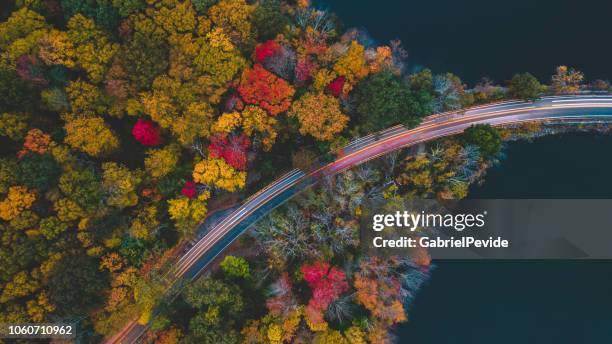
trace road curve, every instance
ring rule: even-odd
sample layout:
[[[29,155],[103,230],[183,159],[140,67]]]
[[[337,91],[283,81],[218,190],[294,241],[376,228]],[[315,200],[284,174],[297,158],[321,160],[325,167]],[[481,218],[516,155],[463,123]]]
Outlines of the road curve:
[[[399,149],[435,139],[460,133],[468,127],[475,124],[487,124],[498,126],[524,122],[550,120],[568,121],[603,120],[612,121],[612,95],[570,95],[566,96],[546,97],[531,102],[512,100],[429,116],[417,127],[410,129],[401,126],[397,126],[354,140],[338,152],[335,160],[307,171],[294,170],[282,176],[246,200],[236,209],[210,229],[186,252],[178,259],[168,275],[172,282],[195,279],[207,265],[255,222],[299,192],[313,185],[326,176],[334,175],[365,162]],[[146,330],[146,326],[140,325],[133,321],[106,343],[134,344]]]

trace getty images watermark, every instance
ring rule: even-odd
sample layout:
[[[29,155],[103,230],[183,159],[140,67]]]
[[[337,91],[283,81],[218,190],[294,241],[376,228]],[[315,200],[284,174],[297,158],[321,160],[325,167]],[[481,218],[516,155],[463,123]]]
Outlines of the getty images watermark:
[[[450,214],[427,213],[423,211],[416,213],[405,211],[397,211],[393,214],[375,214],[372,218],[372,229],[376,232],[382,232],[386,229],[396,234],[398,229],[402,229],[414,234],[417,230],[440,229],[452,232],[476,231],[485,227],[487,211],[475,214],[468,213]],[[452,235],[446,238],[425,236],[401,236],[397,238],[386,238],[381,235],[372,238],[372,246],[378,248],[455,248],[509,248],[509,241],[499,236],[495,237],[491,236],[485,239],[481,239],[474,236],[466,235],[457,238]]]
[[[612,259],[612,233],[611,227],[612,199],[472,199],[457,201],[421,200],[400,201],[390,205],[381,202],[379,207],[372,203],[365,207],[361,220],[361,231],[360,244],[363,250],[374,255],[387,255],[420,253],[424,250],[435,259]]]

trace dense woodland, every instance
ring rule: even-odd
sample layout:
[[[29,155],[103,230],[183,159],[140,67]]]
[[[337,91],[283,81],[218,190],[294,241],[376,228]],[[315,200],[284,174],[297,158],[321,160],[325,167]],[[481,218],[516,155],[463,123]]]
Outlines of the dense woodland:
[[[77,321],[81,342],[99,342],[133,319],[153,325],[147,339],[160,343],[190,342],[197,343],[389,343],[388,328],[409,318],[404,307],[429,272],[429,259],[422,251],[416,258],[380,258],[363,256],[358,250],[358,219],[366,202],[399,202],[410,197],[463,198],[479,170],[498,154],[504,134],[488,126],[471,127],[462,137],[436,142],[417,155],[394,155],[378,165],[369,165],[328,181],[269,216],[233,248],[236,254],[227,257],[206,277],[188,286],[174,303],[163,306],[159,316],[151,317],[165,290],[158,273],[213,209],[229,206],[292,167],[308,168],[318,156],[328,154],[357,136],[398,124],[415,127],[425,115],[508,98],[536,99],[541,93],[572,93],[584,88],[582,73],[560,66],[547,87],[529,74],[518,74],[503,87],[485,79],[469,90],[455,74],[433,74],[430,70],[410,71],[407,55],[397,40],[378,47],[364,31],[344,29],[334,14],[311,7],[307,0],[286,1],[276,0],[20,0],[1,4],[0,19],[0,322]],[[607,91],[609,84],[596,80],[588,88]]]

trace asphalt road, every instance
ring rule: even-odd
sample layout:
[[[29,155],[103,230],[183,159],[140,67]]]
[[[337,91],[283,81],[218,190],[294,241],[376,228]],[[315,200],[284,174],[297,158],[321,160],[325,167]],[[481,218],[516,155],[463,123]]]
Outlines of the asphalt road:
[[[360,164],[399,149],[435,139],[460,133],[469,126],[476,124],[487,124],[498,126],[526,122],[548,120],[570,121],[601,120],[612,120],[612,95],[568,95],[570,96],[545,97],[533,102],[517,101],[508,101],[429,116],[417,128],[409,129],[402,126],[397,126],[355,140],[341,150],[334,161],[307,171],[294,170],[284,175],[246,200],[236,209],[210,229],[187,251],[178,260],[168,276],[172,281],[196,279],[203,269],[254,223],[297,193],[311,186],[326,176],[335,175]],[[146,326],[140,325],[133,321],[106,343],[134,344],[146,330]]]

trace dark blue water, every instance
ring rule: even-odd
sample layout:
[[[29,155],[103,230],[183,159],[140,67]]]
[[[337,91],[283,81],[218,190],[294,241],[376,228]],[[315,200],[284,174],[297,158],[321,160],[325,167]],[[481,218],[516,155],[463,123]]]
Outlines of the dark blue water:
[[[612,343],[612,261],[593,261],[587,262],[567,261],[507,262],[478,261],[474,262],[440,261],[428,284],[417,297],[415,303],[409,313],[409,323],[401,326],[397,331],[399,343],[440,344],[460,343],[483,344],[537,343],[541,344]],[[477,198],[612,198],[612,186],[608,172],[612,170],[612,160],[605,157],[612,144],[612,136],[603,136],[585,133],[577,133],[541,138],[532,143],[518,142],[509,145],[506,158],[501,165],[490,170],[483,185],[471,187],[470,197]]]
[[[380,44],[399,37],[409,53],[410,68],[425,65],[437,72],[452,71],[471,84],[486,75],[502,83],[517,72],[530,72],[546,82],[558,64],[567,64],[584,71],[590,79],[609,79],[612,75],[612,52],[610,18],[612,2],[608,0],[521,0],[506,1],[468,0],[407,1],[387,0],[368,1],[329,0],[316,2],[335,11],[347,26],[364,26]],[[396,332],[400,343],[432,344],[463,343],[477,344],[534,343],[543,344],[612,343],[612,262],[541,261],[537,262],[468,262],[447,261],[439,262],[429,284],[422,289],[409,313],[409,323],[399,327]],[[612,138],[589,134],[573,134],[540,139],[532,143],[520,142],[509,145],[504,163],[488,172],[484,185],[472,187],[470,196],[474,198],[612,198],[612,159],[608,158],[612,145]]]
[[[557,65],[564,64],[573,66],[585,72],[588,78],[612,78],[612,46],[609,41],[611,31],[609,18],[612,11],[612,2],[608,0],[520,0],[502,1],[480,0],[378,0],[374,1],[358,0],[316,0],[315,4],[334,10],[347,27],[365,27],[379,43],[384,43],[391,39],[400,38],[409,54],[409,61],[413,65],[425,65],[437,72],[454,72],[471,85],[485,75],[499,82],[507,81],[515,72],[530,72],[547,82]]]
[[[483,185],[474,185],[470,188],[469,197],[474,198],[582,198],[612,198],[612,182],[610,171],[612,171],[612,159],[606,159],[607,152],[612,148],[612,136],[587,132],[549,136],[537,139],[532,142],[522,141],[509,143],[504,150],[505,157],[499,165],[488,170]]]
[[[397,333],[399,343],[436,344],[464,343],[475,344],[508,344],[527,343],[550,344],[610,343],[612,339],[612,288],[612,264],[608,262],[544,262],[448,262],[438,263],[439,269],[433,273],[430,283],[417,297],[416,302],[409,316],[409,324],[401,326]]]

